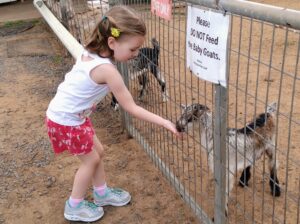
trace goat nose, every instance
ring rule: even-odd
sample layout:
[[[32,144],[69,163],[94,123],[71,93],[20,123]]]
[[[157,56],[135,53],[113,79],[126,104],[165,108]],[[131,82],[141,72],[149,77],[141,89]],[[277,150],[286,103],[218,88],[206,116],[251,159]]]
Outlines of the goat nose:
[[[178,123],[180,122],[176,122],[176,128],[178,132],[183,132],[184,130],[184,128]]]

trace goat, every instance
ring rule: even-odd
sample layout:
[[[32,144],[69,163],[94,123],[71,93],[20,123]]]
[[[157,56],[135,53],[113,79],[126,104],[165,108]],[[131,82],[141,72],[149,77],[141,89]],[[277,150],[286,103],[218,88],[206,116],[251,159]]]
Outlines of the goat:
[[[277,197],[280,196],[281,192],[277,175],[278,162],[275,159],[275,113],[277,105],[278,104],[274,103],[272,105],[267,107],[267,113],[262,113],[253,121],[244,127],[239,129],[233,128],[228,128],[226,137],[228,145],[228,157],[226,167],[228,167],[226,174],[226,216],[228,209],[228,197],[233,187],[234,176],[237,171],[244,169],[239,182],[240,186],[248,186],[248,182],[251,176],[250,169],[255,160],[260,159],[265,152],[269,159],[269,164],[270,178],[269,183],[272,195]],[[177,130],[181,132],[185,131],[187,125],[195,121],[199,122],[202,149],[207,153],[208,161],[208,165],[212,172],[214,171],[213,132],[213,126],[212,113],[207,106],[199,104],[192,104],[192,105],[185,107],[183,113],[177,121],[176,126]]]
[[[149,70],[153,74],[161,88],[163,102],[166,102],[168,99],[166,89],[166,83],[163,75],[159,68],[159,60],[160,46],[158,41],[153,37],[151,41],[153,48],[147,47],[140,49],[138,56],[128,63],[130,79],[134,79],[137,77],[140,85],[140,89],[138,99],[142,100],[145,94],[147,86],[149,80],[148,76]],[[115,109],[119,107],[116,99],[113,95],[112,99],[111,104]]]

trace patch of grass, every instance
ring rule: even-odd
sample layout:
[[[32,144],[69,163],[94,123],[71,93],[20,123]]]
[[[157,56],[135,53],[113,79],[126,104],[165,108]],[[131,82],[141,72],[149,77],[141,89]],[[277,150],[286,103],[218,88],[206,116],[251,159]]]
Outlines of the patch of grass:
[[[41,21],[37,19],[34,20],[26,20],[10,21],[4,22],[4,23],[0,25],[0,27],[5,28],[11,28],[23,26],[24,24],[31,23],[35,25],[39,23]]]
[[[7,21],[9,22],[5,22],[3,26],[3,27],[8,28],[9,28],[22,25],[24,22],[25,21]]]
[[[63,60],[63,57],[59,55],[56,55],[55,57],[54,55],[52,59],[55,64],[61,64]]]

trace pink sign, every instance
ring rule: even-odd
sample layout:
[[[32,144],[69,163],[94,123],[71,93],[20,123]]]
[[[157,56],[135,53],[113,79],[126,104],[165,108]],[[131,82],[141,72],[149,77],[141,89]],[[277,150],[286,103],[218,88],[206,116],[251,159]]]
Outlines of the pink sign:
[[[172,12],[171,13],[172,5],[172,0],[151,0],[151,12],[156,15],[167,20],[170,20]]]

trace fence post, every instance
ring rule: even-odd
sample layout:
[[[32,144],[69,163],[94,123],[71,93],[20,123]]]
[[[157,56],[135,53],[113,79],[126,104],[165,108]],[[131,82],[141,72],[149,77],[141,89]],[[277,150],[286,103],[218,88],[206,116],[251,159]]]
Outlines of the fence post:
[[[67,0],[60,0],[60,9],[62,22],[65,28],[69,30],[68,18],[67,11]]]
[[[125,128],[125,130],[127,134],[128,137],[130,137],[132,136],[129,131],[128,128],[132,125],[130,125],[132,122],[132,117],[125,111],[124,111],[122,107],[119,108],[121,115],[121,120],[123,132]],[[129,83],[128,68],[126,63],[117,63],[117,67],[123,78],[125,84],[129,89]]]
[[[227,223],[227,218],[225,214],[225,210],[228,204],[226,206],[226,197],[228,198],[230,192],[226,192],[226,184],[227,186],[229,176],[225,175],[229,172],[227,165],[227,141],[226,137],[227,131],[227,114],[228,110],[227,105],[228,95],[227,88],[219,84],[214,85],[215,89],[215,108],[214,131],[214,160],[215,194],[214,217],[214,222],[217,224],[223,224]],[[230,68],[230,53],[229,48],[231,45],[231,29],[232,19],[230,16],[230,25],[227,42],[226,57],[226,81],[228,86]],[[220,1],[216,0],[217,7],[219,7],[219,2]]]
[[[214,167],[215,189],[215,195],[214,218],[214,222],[217,224],[222,224],[226,223],[225,209],[226,203],[225,199],[226,191],[226,146],[226,135],[227,119],[226,121],[227,115],[227,89],[219,84],[215,84],[215,108],[214,131]]]

